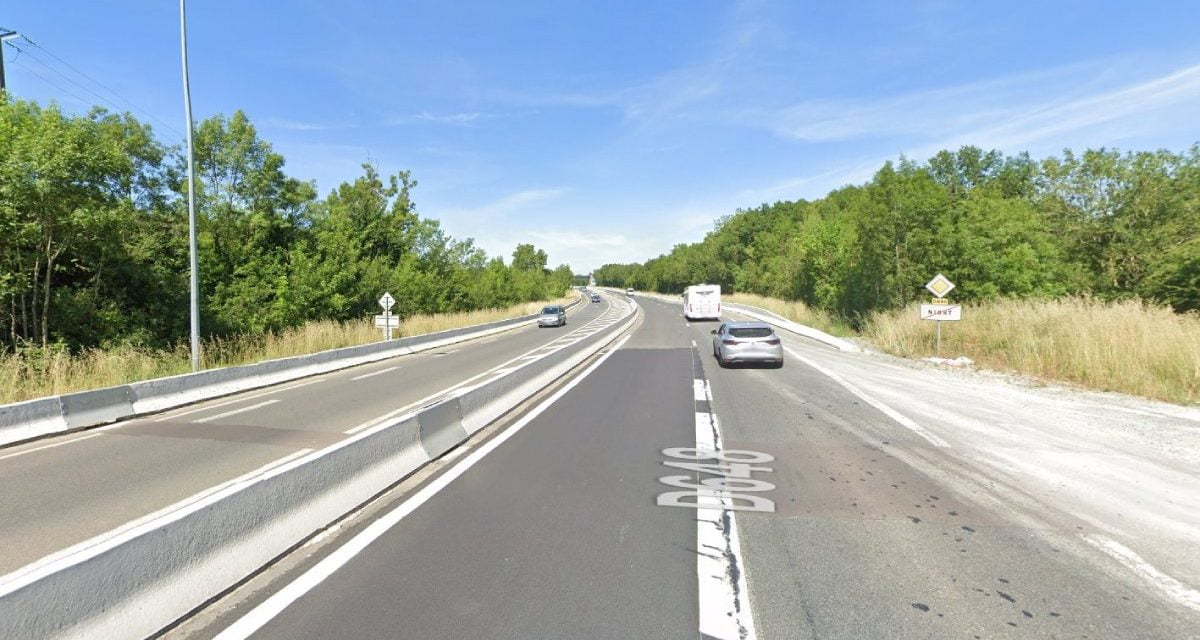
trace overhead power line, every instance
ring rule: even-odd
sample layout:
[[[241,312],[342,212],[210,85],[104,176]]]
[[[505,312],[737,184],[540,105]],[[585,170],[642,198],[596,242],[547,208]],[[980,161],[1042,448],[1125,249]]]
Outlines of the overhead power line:
[[[11,62],[24,70],[34,77],[55,90],[76,100],[82,105],[86,105],[91,104],[91,101],[76,94],[42,75],[27,65],[14,58]]]
[[[29,46],[22,49],[11,43],[6,43],[28,56],[55,74],[91,95],[111,107],[116,111],[133,110],[154,121],[166,129],[180,136],[184,135],[180,130],[159,118],[147,110],[140,107],[106,84],[93,77],[27,36],[23,34],[19,37]],[[43,54],[117,99],[126,106],[122,107],[111,99],[93,90],[85,84],[67,75],[45,60],[41,58],[39,54]]]

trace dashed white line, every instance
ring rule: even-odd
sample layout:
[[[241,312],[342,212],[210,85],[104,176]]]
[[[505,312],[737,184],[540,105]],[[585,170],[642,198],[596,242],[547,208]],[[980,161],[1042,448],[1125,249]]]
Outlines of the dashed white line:
[[[204,423],[223,418],[239,414],[280,402],[278,399],[272,399],[263,402],[236,409],[199,419],[192,421],[198,423]]]
[[[385,373],[397,370],[401,367],[398,366],[395,366],[387,368],[381,370],[357,376],[351,378],[352,381],[355,381],[371,377]]]
[[[294,389],[326,380],[324,377],[310,380],[293,385],[274,389],[250,395],[238,397],[224,402],[213,404],[208,404],[183,411],[171,413],[155,419],[155,422],[170,420],[195,413],[204,411],[280,392]]]
[[[0,456],[0,460],[8,459],[35,452],[85,440],[102,435],[101,433],[93,433],[88,435],[50,444],[48,444]]]

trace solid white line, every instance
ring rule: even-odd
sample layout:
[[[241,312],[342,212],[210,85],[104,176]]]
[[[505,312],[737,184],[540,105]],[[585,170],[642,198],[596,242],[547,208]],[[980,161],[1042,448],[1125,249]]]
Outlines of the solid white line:
[[[278,388],[246,396],[241,396],[224,402],[196,407],[185,411],[169,414],[154,420],[156,422],[165,421],[199,412],[208,410],[268,395],[301,387],[311,384],[323,381],[327,378],[322,377],[297,384],[285,387]]]
[[[3,460],[16,457],[30,453],[77,442],[102,435],[101,433],[93,433],[88,435],[59,442],[40,446],[4,455],[0,455],[0,460]]]
[[[907,428],[937,447],[946,448],[950,447],[949,443],[940,437],[924,428],[906,416],[901,414],[884,403],[870,396],[840,376],[785,346],[785,350],[788,354],[820,372],[833,380],[861,399],[877,409],[899,424]]]
[[[1200,611],[1200,591],[1190,588],[1171,576],[1164,573],[1138,556],[1135,552],[1114,540],[1096,535],[1084,536],[1084,540],[1118,561],[1149,582],[1171,599],[1191,609]]]
[[[742,559],[736,521],[736,513],[731,510],[732,501],[725,493],[703,492],[697,495],[697,502],[708,506],[697,509],[697,578],[698,582],[699,630],[702,635],[723,640],[754,640],[756,636],[745,577],[744,563]],[[696,449],[719,452],[721,442],[716,414],[697,412],[695,416]],[[731,564],[739,568],[737,585],[730,581]],[[724,530],[726,512],[731,526],[727,540]],[[711,393],[705,399],[711,400]]]
[[[272,399],[263,402],[232,410],[192,421],[198,423],[204,423],[223,418],[246,412],[273,404],[278,403],[279,399]]]
[[[387,368],[381,370],[370,373],[364,374],[357,376],[351,378],[352,381],[360,380],[396,370],[400,368],[399,366],[395,366]]]
[[[346,564],[367,547],[518,432],[591,374],[631,337],[627,335],[584,371],[512,425],[392,510],[375,521],[354,537],[300,576],[243,616],[216,636],[216,640],[239,640],[247,638],[261,628],[290,605]]]

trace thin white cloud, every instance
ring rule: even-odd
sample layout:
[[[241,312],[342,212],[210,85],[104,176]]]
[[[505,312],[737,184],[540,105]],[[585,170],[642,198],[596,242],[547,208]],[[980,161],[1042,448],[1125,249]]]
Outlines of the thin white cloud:
[[[923,154],[932,153],[941,148],[953,148],[966,143],[1015,151],[1018,147],[1045,140],[1060,140],[1066,134],[1121,120],[1149,118],[1164,109],[1185,104],[1191,105],[1189,120],[1194,120],[1195,113],[1200,110],[1200,63],[1153,79],[1069,101],[1028,106],[1016,109],[1005,118],[975,129],[950,135],[932,147],[922,149]],[[1158,124],[1168,131],[1176,125],[1170,119],[1164,119]]]
[[[346,125],[339,124],[301,121],[275,117],[268,117],[261,120],[261,124],[265,127],[277,129],[297,131],[319,131],[342,128],[346,128]]]
[[[427,112],[422,112],[414,116],[415,119],[423,121],[444,124],[465,124],[473,122],[483,117],[483,114],[476,112],[463,112],[447,114],[434,114]]]
[[[460,112],[439,114],[425,111],[415,113],[397,116],[388,119],[385,124],[392,125],[405,125],[426,123],[463,126],[471,124],[490,116],[480,112]]]
[[[1134,82],[1115,88],[1095,89],[1092,79],[1103,73],[1099,62],[1066,67],[869,100],[810,100],[779,110],[773,115],[754,111],[744,114],[747,123],[764,122],[780,136],[806,142],[820,142],[866,138],[917,137],[943,145],[955,143],[1002,147],[1043,139],[1182,102],[1200,100],[1200,65],[1187,67],[1147,81]]]
[[[521,213],[537,205],[560,198],[570,190],[565,187],[527,189],[507,194],[489,202],[469,207],[446,207],[439,212],[437,216],[462,223],[478,224],[517,213]]]
[[[1029,100],[1007,107],[981,104],[972,97],[982,93],[990,96],[1006,86],[1015,94],[1027,97],[1036,86],[1044,97],[1054,78],[1064,78],[1064,69],[895,97],[875,105],[842,103],[837,106],[817,107],[815,102],[805,103],[804,109],[811,113],[822,113],[822,119],[776,130],[784,135],[806,141],[827,141],[851,137],[908,134],[919,139],[892,154],[872,154],[822,173],[807,174],[742,191],[740,195],[751,202],[820,197],[841,186],[866,182],[887,160],[896,160],[901,152],[916,161],[924,161],[940,150],[970,145],[1012,153],[1029,151],[1035,155],[1055,152],[1067,146],[1109,146],[1122,131],[1144,135],[1179,130],[1181,117],[1191,123],[1200,107],[1200,65],[1193,65],[1147,80],[1082,95],[1052,95],[1039,102]],[[957,97],[959,111],[952,109]]]

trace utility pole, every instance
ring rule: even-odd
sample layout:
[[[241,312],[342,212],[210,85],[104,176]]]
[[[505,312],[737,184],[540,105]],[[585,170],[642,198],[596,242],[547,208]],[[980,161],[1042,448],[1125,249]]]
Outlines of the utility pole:
[[[187,52],[185,0],[180,0],[181,45],[182,55],[182,69],[186,130],[188,198],[190,290],[190,345],[191,367],[193,372],[198,371],[200,367],[199,315],[198,267],[197,234],[194,195],[193,121],[191,110],[190,89]]]
[[[0,90],[6,90],[6,84],[4,66],[4,57],[3,44],[4,40],[15,37],[19,34],[14,31],[2,28],[0,28]]]

